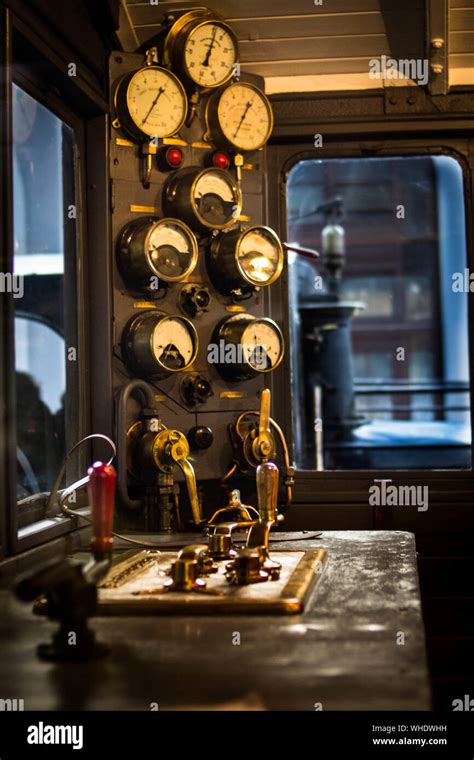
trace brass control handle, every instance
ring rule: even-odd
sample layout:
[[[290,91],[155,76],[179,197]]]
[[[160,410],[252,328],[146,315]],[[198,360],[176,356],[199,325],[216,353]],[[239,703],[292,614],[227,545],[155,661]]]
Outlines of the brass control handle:
[[[262,464],[258,465],[256,472],[256,478],[258,502],[258,509],[261,522],[277,523],[278,517],[277,501],[278,495],[279,471],[277,465],[272,462],[265,462]]]
[[[261,394],[259,420],[258,435],[253,442],[252,447],[253,454],[256,460],[260,462],[266,462],[275,450],[275,443],[270,428],[270,405],[271,395],[269,389],[264,389]]]
[[[181,459],[176,459],[175,462],[184,474],[190,501],[194,524],[199,525],[202,523],[202,516],[198,498],[196,481],[194,469],[191,464],[185,457]]]
[[[180,468],[184,475],[190,501],[194,524],[199,525],[202,523],[202,516],[197,491],[196,479],[194,470],[191,464],[187,458],[190,452],[189,444],[184,434],[176,430],[165,429],[156,436],[153,448],[153,456],[155,463],[160,470],[167,473],[176,466]]]

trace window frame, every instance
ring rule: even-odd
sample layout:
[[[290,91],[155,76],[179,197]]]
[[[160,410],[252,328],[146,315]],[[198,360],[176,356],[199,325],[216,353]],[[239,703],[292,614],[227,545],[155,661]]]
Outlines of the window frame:
[[[288,95],[271,98],[283,116],[267,154],[268,224],[279,232],[283,241],[287,239],[286,214],[286,181],[289,171],[302,159],[433,155],[450,155],[460,162],[464,181],[467,254],[467,266],[474,273],[473,227],[474,209],[472,187],[474,172],[474,141],[467,131],[466,116],[452,114],[449,123],[436,117],[427,120],[426,114],[413,113],[408,124],[404,114],[390,120],[383,128],[378,118],[360,116],[365,103],[376,96],[362,92],[357,94],[351,93],[333,120],[328,117],[328,101],[335,100],[335,94],[314,95],[310,104],[306,95]],[[377,524],[375,513],[368,503],[368,489],[375,479],[389,478],[394,482],[430,486],[435,499],[446,500],[455,488],[465,492],[474,500],[474,470],[364,470],[322,471],[297,469],[295,475],[294,504],[324,506],[330,509],[351,505],[354,509],[353,519],[347,521],[347,510],[343,511],[345,528],[357,525]],[[291,449],[295,443],[291,404],[291,357],[286,356],[272,383],[274,409],[282,410],[281,422]],[[284,270],[283,276],[275,283],[269,304],[272,317],[282,324],[286,345],[290,345],[289,335],[290,313],[288,298],[288,273]],[[468,337],[470,377],[471,431],[474,427],[474,350],[473,293],[468,293]],[[313,148],[315,132],[323,135],[323,147]],[[292,527],[305,526],[303,517],[292,519]],[[321,120],[318,116],[319,107],[326,117]],[[340,525],[341,516],[335,518],[334,526]],[[471,468],[474,455],[474,445],[471,449]],[[390,519],[383,524],[390,527]],[[387,95],[377,94],[382,100]]]
[[[78,438],[98,429],[94,419],[99,418],[100,432],[112,433],[112,404],[103,405],[103,398],[95,401],[90,392],[93,382],[111,388],[111,359],[96,367],[91,362],[91,356],[104,355],[104,346],[111,344],[111,331],[104,337],[96,337],[91,327],[97,319],[104,320],[110,309],[109,219],[106,210],[109,204],[108,169],[108,104],[103,95],[92,88],[86,71],[75,77],[63,77],[70,61],[78,60],[72,52],[67,51],[51,30],[41,36],[35,29],[35,19],[21,19],[5,8],[1,9],[1,73],[0,128],[5,136],[0,153],[1,186],[0,197],[5,212],[0,223],[2,246],[0,262],[2,271],[12,271],[13,251],[13,183],[12,86],[13,81],[72,128],[75,136],[74,161],[74,178],[77,213],[74,228],[69,230],[76,243],[76,275],[74,289],[78,357],[73,390],[77,398]],[[22,510],[20,521],[16,495],[16,426],[14,344],[14,311],[12,294],[3,294],[0,311],[0,397],[3,402],[0,406],[0,559],[17,554],[82,527],[77,519],[44,518],[44,502],[38,499]],[[71,469],[82,474],[91,460],[93,445],[80,449]],[[92,303],[90,308],[84,309],[86,292]]]

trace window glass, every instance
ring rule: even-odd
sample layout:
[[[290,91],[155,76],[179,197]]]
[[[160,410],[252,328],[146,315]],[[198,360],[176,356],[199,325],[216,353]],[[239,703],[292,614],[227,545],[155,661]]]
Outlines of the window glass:
[[[300,400],[294,419],[298,466],[307,468],[346,469],[384,469],[389,461],[392,469],[453,467],[468,468],[472,459],[469,402],[467,288],[462,285],[466,264],[466,250],[463,177],[460,164],[450,156],[325,159],[300,161],[291,171],[287,183],[288,240],[301,246],[319,249],[321,256],[316,265],[293,253],[289,273],[292,325],[296,340],[293,358],[294,397]]]
[[[75,347],[73,310],[66,297],[68,284],[75,274],[75,233],[71,226],[75,220],[74,189],[74,132],[63,121],[18,86],[13,85],[14,255],[15,356],[17,420],[17,495],[19,499],[50,489],[66,450],[66,395],[76,362],[67,361],[67,344]]]

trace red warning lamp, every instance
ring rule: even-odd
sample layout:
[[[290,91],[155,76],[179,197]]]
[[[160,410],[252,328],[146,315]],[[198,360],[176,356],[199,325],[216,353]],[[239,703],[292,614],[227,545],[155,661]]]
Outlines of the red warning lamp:
[[[219,151],[215,151],[212,156],[212,163],[214,167],[221,169],[227,170],[230,165],[230,161],[229,157],[226,153]]]
[[[168,147],[165,153],[165,159],[167,163],[170,168],[176,168],[180,167],[183,162],[184,158],[183,152],[179,148],[175,147]]]

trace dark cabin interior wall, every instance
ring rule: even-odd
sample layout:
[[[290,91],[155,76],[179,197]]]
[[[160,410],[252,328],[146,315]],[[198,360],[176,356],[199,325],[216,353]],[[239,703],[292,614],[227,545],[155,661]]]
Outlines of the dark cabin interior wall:
[[[290,11],[286,2],[277,1],[264,13],[253,0],[223,0],[211,4],[230,18],[240,37],[244,66],[265,76],[285,76],[290,74],[327,73],[327,57],[342,59],[337,66],[339,73],[366,70],[368,58],[384,53],[399,52],[404,45],[406,30],[424,28],[424,1],[414,0],[398,7],[396,16],[387,11],[385,18],[394,20],[392,26],[381,26],[380,8],[394,4],[376,0],[334,0],[332,4],[347,16],[315,24],[307,0],[291,3],[291,21],[284,18]],[[448,710],[453,697],[472,692],[474,685],[473,645],[474,641],[474,600],[472,596],[472,578],[474,574],[474,531],[472,489],[461,487],[454,473],[434,494],[429,516],[422,529],[403,511],[394,511],[389,529],[412,530],[416,533],[421,586],[431,668],[435,689],[435,705]],[[127,0],[127,8],[117,1],[55,0],[4,0],[2,5],[8,7],[50,45],[60,44],[73,61],[78,60],[91,87],[104,99],[107,92],[106,72],[108,52],[122,44],[129,50],[153,36],[153,19],[173,3],[160,3],[159,7]],[[377,527],[376,516],[367,503],[366,493],[356,477],[341,480],[339,488],[328,498],[312,483],[301,483],[300,494],[286,524],[287,529],[369,529]],[[450,64],[457,69],[473,65],[474,9],[471,0],[450,0],[451,36]],[[274,100],[276,123],[275,133],[280,144],[302,140],[310,148],[310,136],[315,130],[311,111],[304,125],[305,106],[302,98],[278,95]],[[350,94],[356,109],[365,101],[373,110],[380,131],[384,129],[384,121],[393,122],[394,114],[389,114],[364,92]],[[280,120],[287,111],[300,120],[289,130],[282,129]],[[328,97],[325,108],[330,112],[335,98]],[[399,21],[402,11],[410,17],[401,25]],[[315,44],[325,54],[313,55]],[[117,37],[118,17],[124,22]],[[336,41],[318,39],[335,35]],[[294,40],[300,37],[308,38],[295,45]],[[365,42],[373,34],[371,47]],[[341,46],[334,54],[333,44]],[[474,328],[471,314],[470,327]]]

